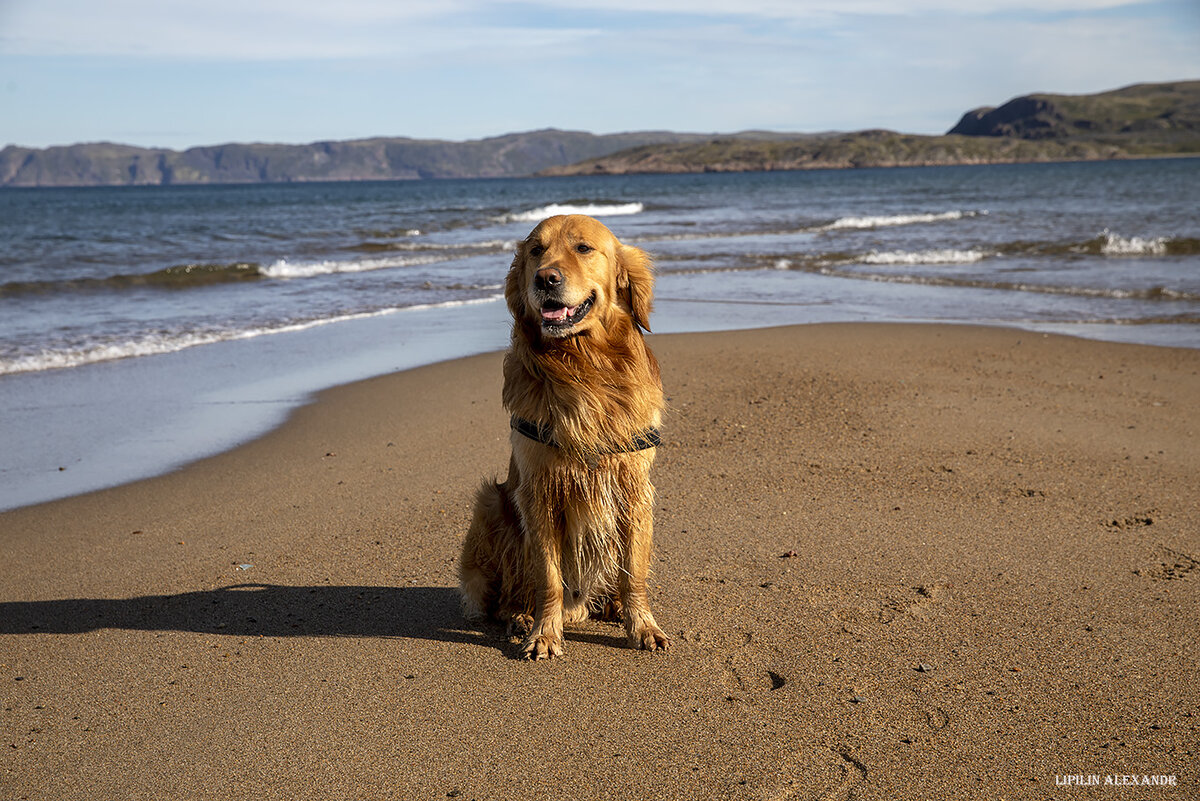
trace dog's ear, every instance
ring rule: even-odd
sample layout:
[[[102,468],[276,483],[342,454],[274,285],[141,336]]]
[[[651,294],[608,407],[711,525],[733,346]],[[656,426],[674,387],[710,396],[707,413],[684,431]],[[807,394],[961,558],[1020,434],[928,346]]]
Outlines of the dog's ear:
[[[505,281],[505,299],[513,319],[519,321],[525,316],[524,301],[524,283],[522,274],[525,261],[528,242],[526,240],[518,242],[515,254]]]
[[[653,266],[650,257],[642,250],[632,246],[618,245],[616,252],[617,265],[616,271],[618,294],[629,310],[635,323],[646,331],[650,331],[648,323],[653,303]]]

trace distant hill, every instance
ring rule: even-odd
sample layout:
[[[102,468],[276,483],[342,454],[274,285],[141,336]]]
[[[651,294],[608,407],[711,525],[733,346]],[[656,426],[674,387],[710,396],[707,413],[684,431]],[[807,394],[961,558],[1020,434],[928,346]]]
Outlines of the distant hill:
[[[547,169],[546,175],[783,170],[823,168],[878,167],[1115,159],[1147,156],[1200,155],[1200,80],[1157,84],[1142,84],[1093,95],[1031,95],[1011,100],[998,108],[981,108],[968,112],[947,135],[927,136],[876,130],[756,141],[737,136],[710,137],[704,142],[663,143],[643,146],[568,166]]]
[[[1008,136],[1034,140],[1101,139],[1117,144],[1133,140],[1143,145],[1151,143],[1194,142],[1200,135],[1200,81],[1141,84],[1092,95],[1034,94],[1013,99],[998,108],[986,107],[967,112],[949,133],[970,136]]]
[[[36,149],[10,146],[0,150],[0,186],[16,187],[287,182],[520,176],[646,144],[698,140],[700,136],[667,132],[642,132],[605,135],[556,130],[542,130],[463,142],[386,138],[294,145],[270,144],[230,144],[177,151],[98,143]]]
[[[926,136],[883,130],[873,130],[773,142],[750,142],[734,137],[715,137],[702,144],[685,143],[644,146],[572,165],[546,169],[544,175],[724,172],[977,164],[1107,159],[1129,157],[1130,153],[1119,148],[1090,142],[1031,141],[1013,137],[993,138],[959,136]]]
[[[381,138],[302,145],[230,144],[177,151],[104,143],[35,149],[12,146],[0,150],[0,187],[292,182],[413,179],[676,172],[747,171],[1113,159],[1144,156],[1200,155],[1200,80],[1136,85],[1093,95],[1033,94],[967,112],[945,136],[924,136],[876,129],[851,133],[789,134],[755,131],[721,136],[654,131],[604,135],[549,129],[462,142],[400,138]]]

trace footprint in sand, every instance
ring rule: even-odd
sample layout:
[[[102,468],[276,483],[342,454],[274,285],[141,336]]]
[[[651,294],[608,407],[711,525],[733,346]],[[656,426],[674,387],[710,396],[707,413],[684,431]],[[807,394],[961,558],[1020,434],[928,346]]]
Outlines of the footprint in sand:
[[[940,731],[948,726],[950,721],[948,713],[940,707],[936,707],[925,712],[925,720],[930,729],[936,731]]]
[[[878,616],[879,622],[885,624],[890,623],[899,616],[906,616],[923,620],[927,619],[937,611],[937,606],[948,597],[949,584],[944,582],[935,582],[905,589],[906,597],[888,599],[880,609]]]
[[[1200,561],[1191,555],[1160,546],[1157,552],[1153,562],[1147,566],[1133,570],[1133,574],[1158,581],[1166,581],[1187,578],[1193,575],[1200,566]]]
[[[818,799],[822,801],[847,801],[856,788],[866,781],[868,773],[867,766],[854,756],[847,746],[817,754],[815,764],[811,753],[795,752],[781,764],[781,788],[767,797],[768,801],[791,801],[802,798]],[[824,783],[824,790],[813,780],[818,776],[827,777]]]
[[[765,666],[759,655],[749,648],[754,638],[752,632],[745,632],[741,644],[736,651],[725,659],[723,666],[723,684],[728,693],[747,693],[763,691],[769,692],[781,689],[787,684],[787,678],[783,672]]]

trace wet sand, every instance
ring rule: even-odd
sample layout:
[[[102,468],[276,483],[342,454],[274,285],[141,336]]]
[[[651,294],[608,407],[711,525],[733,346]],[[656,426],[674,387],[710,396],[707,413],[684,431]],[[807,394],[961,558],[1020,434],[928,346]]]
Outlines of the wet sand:
[[[1092,342],[1015,330],[919,325],[826,325],[652,338],[671,406],[654,475],[659,492],[652,604],[674,647],[666,656],[627,650],[618,627],[593,622],[568,631],[564,659],[527,664],[498,627],[470,628],[459,615],[453,567],[477,483],[506,469],[508,420],[500,406],[499,353],[405,371],[326,392],[265,438],[163,477],[0,515],[0,798],[627,798],[838,799],[1112,797],[1109,776],[1124,782],[1121,797],[1188,798],[1200,793],[1200,672],[1197,662],[1200,633],[1200,351]],[[1127,777],[1174,777],[1174,786],[1130,787]]]

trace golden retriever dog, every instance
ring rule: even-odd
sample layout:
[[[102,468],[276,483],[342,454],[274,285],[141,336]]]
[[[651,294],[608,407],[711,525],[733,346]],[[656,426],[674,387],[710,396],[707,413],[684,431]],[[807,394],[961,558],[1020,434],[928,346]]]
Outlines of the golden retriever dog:
[[[540,223],[518,247],[505,283],[505,297],[513,319],[511,345],[504,361],[503,405],[512,414],[511,457],[505,482],[488,482],[480,489],[460,558],[459,573],[464,610],[469,617],[493,616],[524,637],[522,648],[525,659],[547,659],[563,654],[563,626],[590,615],[623,620],[630,646],[648,650],[665,650],[670,642],[650,611],[646,588],[652,543],[653,487],[649,479],[664,402],[658,365],[643,339],[652,305],[653,277],[650,258],[640,249],[622,244],[603,224],[585,215],[555,216]]]

